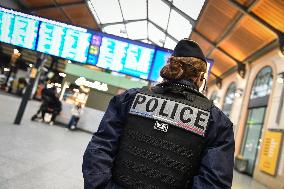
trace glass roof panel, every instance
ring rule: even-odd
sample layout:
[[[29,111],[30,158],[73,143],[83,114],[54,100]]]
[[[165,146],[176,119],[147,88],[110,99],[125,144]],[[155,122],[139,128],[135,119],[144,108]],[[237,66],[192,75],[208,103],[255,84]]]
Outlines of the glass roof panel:
[[[169,48],[173,48],[177,42],[174,41],[189,37],[192,30],[192,27],[189,21],[174,9],[171,10],[169,5],[162,0],[148,0],[149,21],[147,21],[147,1],[143,0],[89,0],[88,3],[90,9],[96,19],[101,25],[104,32],[136,40],[147,39],[149,43],[154,43],[161,46],[165,43],[165,47]],[[189,0],[167,0],[170,4],[172,1],[174,5],[193,18],[196,19],[204,3],[204,0],[197,1]],[[145,19],[145,21],[130,22],[125,25],[123,23],[123,16],[125,20],[132,20]],[[165,41],[165,29],[167,34],[177,40],[173,40],[168,37]],[[104,26],[105,23],[114,23],[113,25],[108,25]],[[123,15],[121,13],[119,3],[120,3]],[[147,23],[149,23],[147,32]]]
[[[173,0],[173,4],[179,9],[188,15],[192,18],[196,20],[198,17],[202,8],[203,4],[204,4],[204,0]]]
[[[127,33],[130,39],[143,39],[147,38],[147,21],[141,21],[137,22],[134,22],[126,24]]]
[[[175,39],[180,40],[184,38],[188,38],[192,30],[192,27],[189,21],[182,16],[174,10],[172,10],[170,16],[169,24],[168,29],[168,33],[174,37]]]
[[[147,11],[146,4],[146,0],[120,0],[120,2],[122,10],[123,15],[125,20],[143,19],[146,19],[147,15],[146,9]]]
[[[101,23],[105,24],[104,23],[120,22],[123,20],[122,17],[119,5],[117,0],[90,0],[92,3],[96,12],[97,12],[99,18],[101,22]]]
[[[149,19],[154,22],[165,30],[167,26],[170,11],[170,7],[162,1],[160,0],[149,0],[148,3],[149,9],[148,7],[149,15]]]
[[[168,37],[166,37],[165,43],[164,47],[170,49],[172,49],[173,50],[177,43],[175,41]]]
[[[105,26],[102,30],[107,33],[122,37],[127,37],[127,34],[125,30],[125,25],[123,24],[117,24],[115,25],[111,25]]]
[[[150,22],[148,27],[149,35],[149,39],[158,45],[162,47],[164,43],[165,39],[165,33],[160,30],[151,23]]]

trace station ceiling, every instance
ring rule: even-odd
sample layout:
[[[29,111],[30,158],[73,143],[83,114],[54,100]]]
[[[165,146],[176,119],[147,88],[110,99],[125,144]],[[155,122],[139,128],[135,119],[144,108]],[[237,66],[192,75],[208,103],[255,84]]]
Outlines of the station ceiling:
[[[279,36],[283,36],[284,28],[284,0],[205,0],[207,1],[200,0],[198,5],[195,0],[106,0],[31,0],[16,0],[27,12],[52,19],[61,21],[118,35],[155,44],[169,48],[173,47],[183,34],[198,42],[201,46],[208,58],[214,59],[214,64],[210,78],[211,83],[217,78],[223,78],[237,70],[237,66],[251,62],[267,50],[277,47]],[[145,27],[140,31],[135,30],[136,25],[145,25],[145,21],[149,22],[148,31],[145,36]],[[177,18],[176,23],[181,25],[170,26],[170,18],[172,14],[176,14]],[[118,14],[114,17],[104,17],[104,13],[109,11],[113,14]],[[153,24],[156,33],[150,34],[149,29]],[[143,33],[144,36],[138,38],[135,33]],[[197,6],[191,9],[190,3],[195,3]],[[181,17],[187,19],[184,21],[178,21]],[[158,4],[153,6],[153,1]],[[116,5],[110,3],[116,1]],[[138,8],[133,12],[134,7]],[[129,24],[135,25],[130,27]]]

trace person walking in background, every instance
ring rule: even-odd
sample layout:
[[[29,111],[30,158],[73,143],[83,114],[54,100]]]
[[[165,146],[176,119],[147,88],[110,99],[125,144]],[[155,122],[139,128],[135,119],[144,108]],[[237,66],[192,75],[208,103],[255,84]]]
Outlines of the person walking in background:
[[[71,131],[72,130],[76,129],[78,123],[81,115],[83,112],[82,108],[83,108],[81,103],[76,104],[71,110],[72,116],[69,122],[68,127]]]
[[[178,42],[172,55],[169,59],[167,65],[162,68],[160,75],[165,81],[151,88],[131,89],[122,94],[112,98],[97,131],[93,136],[87,147],[83,157],[82,170],[86,189],[196,189],[230,189],[232,184],[234,157],[234,142],[233,125],[229,118],[199,91],[204,81],[207,70],[207,64],[203,52],[196,42],[184,39]]]

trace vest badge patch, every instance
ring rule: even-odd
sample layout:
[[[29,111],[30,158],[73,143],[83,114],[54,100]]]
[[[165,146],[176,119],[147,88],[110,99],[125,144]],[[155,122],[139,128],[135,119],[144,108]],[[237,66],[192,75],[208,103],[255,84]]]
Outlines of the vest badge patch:
[[[165,132],[167,132],[168,128],[168,124],[164,123],[159,123],[157,120],[154,125],[154,129]]]
[[[168,131],[169,124],[186,130],[197,134],[204,137],[209,122],[210,112],[185,104],[171,100],[139,93],[135,97],[133,102],[129,113],[131,114],[140,116],[156,120],[154,127],[154,129],[166,132]],[[157,122],[159,121],[164,123]]]

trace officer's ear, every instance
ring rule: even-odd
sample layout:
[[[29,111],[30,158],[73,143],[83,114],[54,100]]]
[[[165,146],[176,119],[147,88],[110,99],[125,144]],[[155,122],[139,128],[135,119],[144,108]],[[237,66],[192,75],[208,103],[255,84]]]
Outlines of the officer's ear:
[[[203,82],[203,81],[205,77],[205,72],[201,72],[198,78],[199,82]]]
[[[199,89],[203,84],[203,82],[205,78],[204,75],[205,77],[205,73],[203,72],[201,72],[198,77],[197,77],[195,81],[197,86],[198,86]]]

